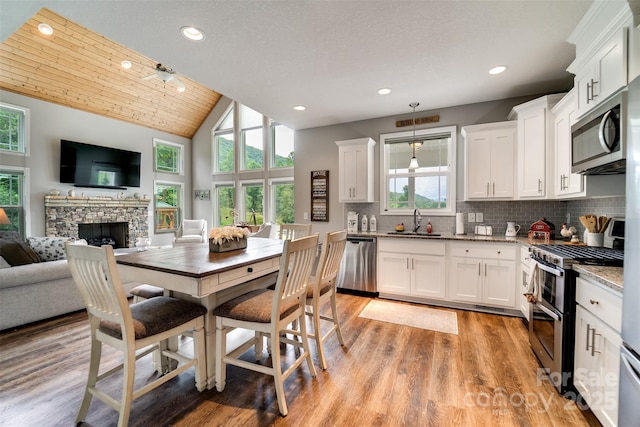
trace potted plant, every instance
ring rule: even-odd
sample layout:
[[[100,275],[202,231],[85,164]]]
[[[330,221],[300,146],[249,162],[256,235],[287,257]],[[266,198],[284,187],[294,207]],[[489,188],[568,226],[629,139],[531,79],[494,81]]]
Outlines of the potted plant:
[[[209,246],[210,252],[214,252],[216,253],[242,249],[247,248],[247,238],[249,234],[249,230],[245,228],[233,226],[226,226],[224,227],[214,228],[209,231]]]

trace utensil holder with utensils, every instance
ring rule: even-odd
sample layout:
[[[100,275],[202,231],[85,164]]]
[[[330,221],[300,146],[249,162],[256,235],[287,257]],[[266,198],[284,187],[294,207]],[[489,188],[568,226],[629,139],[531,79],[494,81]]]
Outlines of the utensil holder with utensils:
[[[588,246],[601,247],[604,245],[604,233],[611,219],[605,216],[597,216],[593,214],[588,214],[583,216],[579,217],[580,221],[585,227],[584,241]]]

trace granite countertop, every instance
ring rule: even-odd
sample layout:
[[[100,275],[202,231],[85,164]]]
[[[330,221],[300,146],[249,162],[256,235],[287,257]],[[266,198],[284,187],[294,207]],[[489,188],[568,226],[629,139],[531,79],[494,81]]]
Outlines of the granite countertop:
[[[602,284],[617,292],[623,293],[623,267],[611,267],[575,264],[571,267],[575,271],[582,277]]]
[[[348,237],[366,237],[389,238],[399,238],[414,239],[435,240],[464,241],[502,243],[512,243],[530,245],[528,237],[524,236],[510,237],[506,237],[503,235],[495,235],[489,236],[470,234],[457,235],[452,233],[438,233],[432,236],[422,232],[417,234],[409,232],[376,231],[378,232],[367,232],[349,233]]]

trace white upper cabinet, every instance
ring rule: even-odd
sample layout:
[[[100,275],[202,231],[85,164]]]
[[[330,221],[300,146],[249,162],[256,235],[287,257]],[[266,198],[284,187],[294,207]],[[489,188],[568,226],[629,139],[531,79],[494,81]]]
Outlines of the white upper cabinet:
[[[369,137],[349,140],[335,141],[339,148],[339,202],[374,202],[374,151],[375,141]]]
[[[465,200],[480,199],[514,199],[514,179],[515,145],[516,123],[512,121],[468,126],[462,128],[462,135],[465,141]]]
[[[577,101],[578,108],[577,115],[580,117],[587,113],[594,107],[627,84],[627,28],[619,29],[609,40],[607,40],[601,48],[577,73],[574,80],[574,84],[577,89]]]
[[[577,106],[576,119],[581,118],[595,107],[628,84],[628,54],[639,47],[633,45],[629,51],[629,33],[628,28],[632,28],[632,15],[627,2],[594,2],[570,36],[568,41],[576,46],[576,58],[570,65],[567,70],[575,75],[574,82]]]
[[[516,191],[516,198],[523,199],[546,199],[552,191],[554,168],[554,117],[551,109],[565,94],[555,94],[541,97],[523,104],[513,107],[508,119],[517,119],[517,132]]]
[[[563,197],[573,195],[579,195],[583,192],[585,179],[583,175],[571,173],[572,158],[571,143],[571,127],[576,120],[576,99],[575,95],[576,91],[574,87],[552,110],[555,117],[554,127],[555,141],[555,158],[554,191],[556,197]]]

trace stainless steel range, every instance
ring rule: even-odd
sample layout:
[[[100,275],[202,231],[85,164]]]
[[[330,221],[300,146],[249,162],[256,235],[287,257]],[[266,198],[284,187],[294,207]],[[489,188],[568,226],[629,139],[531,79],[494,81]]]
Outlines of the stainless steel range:
[[[532,246],[530,250],[532,262],[533,300],[530,304],[529,341],[534,352],[553,383],[560,393],[573,392],[572,374],[573,370],[575,323],[575,298],[576,274],[572,269],[572,264],[581,264],[615,266],[623,266],[624,250],[598,247],[544,244]]]

